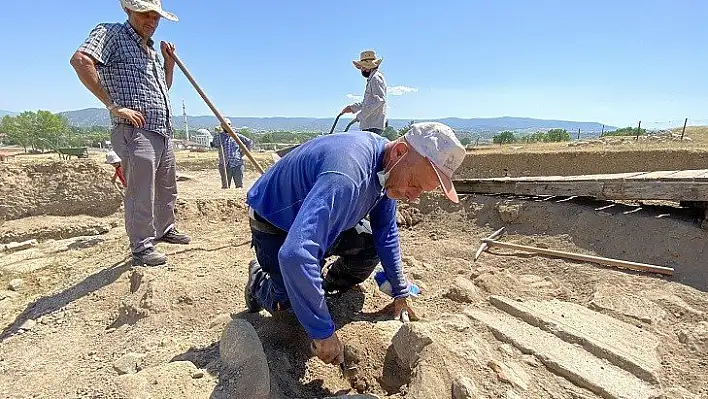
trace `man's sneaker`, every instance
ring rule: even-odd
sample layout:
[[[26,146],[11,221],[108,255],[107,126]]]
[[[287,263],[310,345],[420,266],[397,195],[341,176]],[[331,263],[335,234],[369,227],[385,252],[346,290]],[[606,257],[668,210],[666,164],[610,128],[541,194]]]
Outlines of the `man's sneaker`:
[[[188,235],[178,232],[176,228],[172,228],[166,232],[166,233],[156,241],[165,242],[173,244],[190,244],[191,239]]]
[[[257,260],[255,259],[249,263],[249,275],[244,294],[245,299],[245,303],[249,312],[254,313],[258,312],[263,309],[257,300],[254,294],[258,280],[260,280],[259,274],[262,273],[261,268]]]
[[[132,258],[132,265],[137,266],[147,265],[148,266],[155,266],[164,264],[167,260],[167,256],[151,247],[137,253],[133,253]]]

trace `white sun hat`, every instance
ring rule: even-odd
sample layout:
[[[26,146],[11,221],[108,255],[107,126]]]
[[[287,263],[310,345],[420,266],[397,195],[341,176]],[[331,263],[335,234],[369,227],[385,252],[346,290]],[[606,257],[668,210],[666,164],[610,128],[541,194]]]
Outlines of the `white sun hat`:
[[[132,11],[141,13],[153,11],[157,12],[159,14],[166,19],[173,21],[179,21],[178,17],[172,13],[167,11],[162,8],[162,4],[161,0],[120,0],[121,6]]]
[[[360,61],[355,61],[357,60],[352,61],[355,67],[359,69],[370,70],[377,68],[383,60],[378,58],[377,57],[375,51],[371,50],[365,50],[360,53]]]
[[[121,158],[113,151],[112,150],[107,153],[106,154],[106,164],[120,163],[121,162]]]
[[[452,128],[444,124],[437,122],[423,122],[412,124],[408,132],[403,136],[407,143],[417,152],[424,157],[428,159],[436,173],[442,189],[448,199],[455,203],[459,202],[457,193],[452,182],[452,176],[462,163],[466,155],[466,151],[464,147],[457,138]]]

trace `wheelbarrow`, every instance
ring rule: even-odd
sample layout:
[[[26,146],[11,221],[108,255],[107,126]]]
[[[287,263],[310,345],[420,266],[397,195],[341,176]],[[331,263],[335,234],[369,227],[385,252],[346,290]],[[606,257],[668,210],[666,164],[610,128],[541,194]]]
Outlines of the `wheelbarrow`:
[[[282,149],[274,151],[277,156],[276,161],[281,158],[294,149],[300,146],[300,144]],[[337,116],[328,134],[332,134],[334,131],[340,118],[345,113],[341,113],[337,115]],[[355,118],[349,122],[343,132],[347,132],[352,125],[359,121]]]

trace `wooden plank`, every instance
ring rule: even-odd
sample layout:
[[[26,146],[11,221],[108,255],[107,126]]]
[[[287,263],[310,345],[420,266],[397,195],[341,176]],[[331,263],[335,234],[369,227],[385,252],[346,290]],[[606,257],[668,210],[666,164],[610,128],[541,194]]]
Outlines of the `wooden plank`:
[[[478,181],[477,183],[461,182],[454,183],[459,193],[482,193],[493,194],[498,193],[524,195],[579,196],[589,196],[603,199],[618,200],[622,199],[647,200],[708,201],[708,181],[666,181],[658,182],[654,180],[611,180],[602,182],[589,181],[523,182],[510,182]]]
[[[521,245],[503,242],[483,238],[482,242],[487,244],[492,247],[499,247],[507,249],[514,249],[534,253],[589,262],[623,268],[631,270],[655,273],[667,275],[673,275],[674,270],[673,268],[623,260],[569,252]]]
[[[668,181],[659,183],[655,181],[650,180],[648,181],[638,181],[608,182],[604,185],[603,194],[605,199],[665,200],[684,201],[708,201],[708,183],[704,182],[686,182],[678,181],[674,182]]]
[[[646,173],[636,176],[625,179],[627,180],[652,180],[657,179],[664,178],[678,172],[678,171],[673,170],[675,171],[655,171]]]
[[[662,180],[695,180],[699,176],[707,172],[708,170],[703,169],[699,170],[688,170],[678,171],[678,172],[660,179]]]

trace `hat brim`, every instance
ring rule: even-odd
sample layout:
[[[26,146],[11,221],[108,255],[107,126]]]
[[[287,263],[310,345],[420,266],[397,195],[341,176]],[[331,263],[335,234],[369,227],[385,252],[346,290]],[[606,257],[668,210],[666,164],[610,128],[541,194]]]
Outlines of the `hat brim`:
[[[180,21],[179,20],[179,18],[174,14],[170,12],[161,9],[159,10],[154,10],[164,18],[171,21],[176,22]]]
[[[176,22],[179,21],[178,17],[174,14],[163,9],[150,5],[145,5],[142,7],[134,7],[122,1],[121,4],[123,7],[136,12],[143,13],[153,11],[158,13],[162,17],[168,20]]]
[[[429,158],[428,161],[433,168],[437,176],[441,189],[447,198],[454,203],[459,203],[459,198],[455,188],[451,179],[444,174]]]
[[[375,60],[366,60],[360,61],[354,60],[352,61],[355,67],[359,69],[374,69],[379,67],[382,61],[382,59],[377,59]]]

